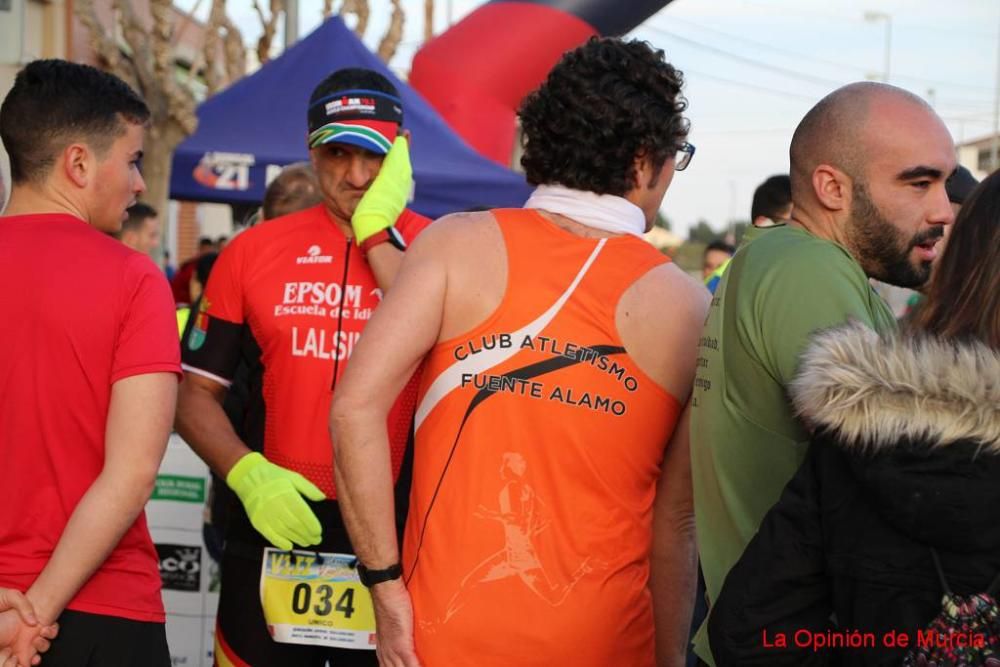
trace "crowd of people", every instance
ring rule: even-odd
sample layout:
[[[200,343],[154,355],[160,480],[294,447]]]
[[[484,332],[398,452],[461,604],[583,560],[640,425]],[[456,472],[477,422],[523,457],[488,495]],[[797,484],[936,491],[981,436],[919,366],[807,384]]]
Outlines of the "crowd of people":
[[[596,37],[565,55],[520,107],[525,177],[536,189],[522,208],[456,213],[432,222],[406,207],[413,186],[404,108],[394,84],[370,69],[342,69],[318,83],[304,110],[310,161],[288,167],[269,187],[258,223],[219,245],[210,240],[169,282],[146,254],[160,237],[157,211],[136,201],[146,189],[138,167],[150,115],[145,102],[118,78],[86,66],[48,59],[26,65],[0,108],[0,135],[11,161],[12,195],[0,222],[0,273],[13,286],[0,300],[10,315],[0,360],[0,455],[9,473],[0,490],[0,666],[169,666],[157,557],[143,515],[170,432],[175,428],[215,475],[213,513],[205,544],[221,558],[222,582],[213,653],[218,666],[422,666],[977,665],[1000,663],[1000,240],[1000,171],[977,184],[957,166],[953,141],[942,121],[922,99],[886,83],[854,83],[830,92],[803,117],[791,140],[789,174],[767,178],[754,195],[751,225],[737,248],[720,242],[707,247],[700,281],[641,239],[694,156],[681,73],[646,42]],[[873,288],[871,280],[919,290],[923,298],[901,323]]]

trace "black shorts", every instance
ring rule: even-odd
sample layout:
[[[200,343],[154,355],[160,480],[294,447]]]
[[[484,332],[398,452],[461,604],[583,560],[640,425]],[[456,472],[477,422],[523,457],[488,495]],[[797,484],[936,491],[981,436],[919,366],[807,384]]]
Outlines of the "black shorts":
[[[134,621],[117,617],[66,610],[58,617],[59,631],[49,651],[42,655],[44,667],[170,667],[171,661],[163,623]]]
[[[375,650],[342,649],[281,643],[272,640],[265,623],[260,597],[260,579],[264,548],[269,545],[252,527],[240,507],[231,519],[221,569],[222,575],[215,644],[216,665],[222,667],[245,667],[323,667],[328,660],[331,667],[378,667]],[[335,501],[324,501],[319,503],[309,503],[323,526],[323,542],[312,549],[319,551],[353,553]]]

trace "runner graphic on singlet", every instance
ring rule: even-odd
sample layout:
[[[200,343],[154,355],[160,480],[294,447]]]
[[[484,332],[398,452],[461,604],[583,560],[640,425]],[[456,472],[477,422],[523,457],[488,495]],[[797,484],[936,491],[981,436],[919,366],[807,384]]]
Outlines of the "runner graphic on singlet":
[[[468,597],[478,585],[515,576],[519,577],[529,589],[552,606],[561,605],[579,580],[587,574],[606,566],[600,559],[585,558],[567,583],[554,583],[539,558],[534,543],[534,538],[545,530],[550,522],[545,515],[545,504],[538,498],[533,489],[524,479],[528,467],[525,458],[518,452],[504,452],[499,476],[505,481],[498,498],[499,512],[480,505],[474,515],[480,518],[496,520],[502,524],[506,543],[504,547],[481,562],[461,581],[459,588],[449,602],[442,623],[446,623],[461,608]]]

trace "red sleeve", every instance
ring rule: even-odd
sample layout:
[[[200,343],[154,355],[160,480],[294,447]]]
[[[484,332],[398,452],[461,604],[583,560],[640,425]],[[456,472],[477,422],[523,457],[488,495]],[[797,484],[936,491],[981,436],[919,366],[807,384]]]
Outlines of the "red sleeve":
[[[399,217],[394,226],[402,235],[407,245],[411,244],[415,239],[432,221],[428,218],[414,212],[409,209],[404,209],[403,213]]]
[[[241,235],[232,240],[219,255],[212,269],[202,298],[204,311],[213,318],[236,324],[244,324],[244,310],[242,273],[245,237]]]
[[[111,383],[131,376],[160,372],[169,372],[181,375],[175,306],[170,287],[161,271],[144,255],[134,254],[126,260],[124,281],[125,309],[112,364]]]
[[[226,386],[231,382],[240,362],[241,342],[245,328],[243,270],[247,239],[246,232],[231,241],[218,257],[211,271],[205,291],[199,301],[197,310],[193,310],[191,315],[192,321],[182,345],[182,360],[184,369],[210,378]]]
[[[196,266],[196,260],[189,260],[180,266],[170,283],[174,299],[177,304],[185,304],[190,303],[190,280],[194,273]]]

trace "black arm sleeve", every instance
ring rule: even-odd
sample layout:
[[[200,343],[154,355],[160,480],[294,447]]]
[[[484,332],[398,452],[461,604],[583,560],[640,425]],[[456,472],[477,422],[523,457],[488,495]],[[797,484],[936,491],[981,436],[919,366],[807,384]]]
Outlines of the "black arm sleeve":
[[[211,316],[202,310],[200,298],[192,307],[191,314],[182,337],[181,360],[185,370],[212,376],[221,380],[228,384],[232,382],[241,359],[241,345],[243,341],[246,325],[231,322]]]

